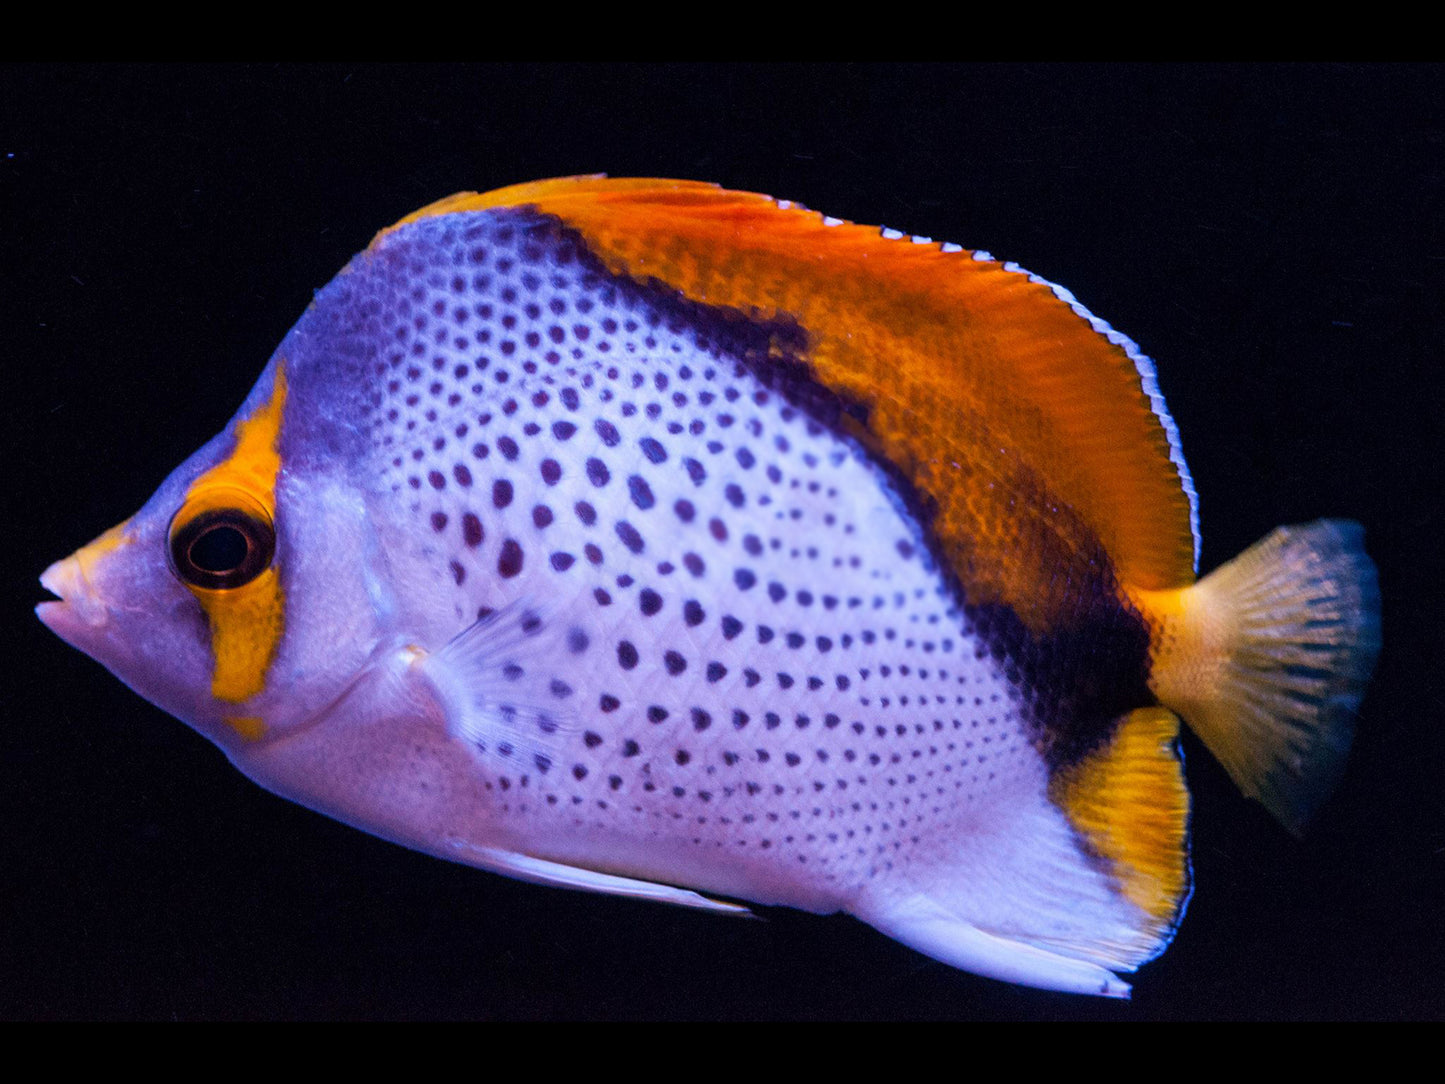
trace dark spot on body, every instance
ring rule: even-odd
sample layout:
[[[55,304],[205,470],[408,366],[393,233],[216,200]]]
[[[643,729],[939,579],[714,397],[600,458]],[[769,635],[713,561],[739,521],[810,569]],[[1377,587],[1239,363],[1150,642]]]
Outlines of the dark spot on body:
[[[481,523],[477,516],[470,512],[465,512],[462,518],[463,539],[465,544],[470,548],[478,548],[484,539],[484,531]]]
[[[630,552],[635,554],[641,553],[644,547],[644,542],[638,531],[626,520],[618,522],[615,529],[618,537]]]
[[[653,507],[655,503],[655,499],[651,489],[646,481],[641,476],[633,474],[628,479],[629,494],[634,504],[641,510],[647,510]]]
[[[497,566],[499,575],[505,578],[512,578],[519,574],[523,566],[523,551],[520,545],[514,540],[509,538],[505,540],[502,546]]]

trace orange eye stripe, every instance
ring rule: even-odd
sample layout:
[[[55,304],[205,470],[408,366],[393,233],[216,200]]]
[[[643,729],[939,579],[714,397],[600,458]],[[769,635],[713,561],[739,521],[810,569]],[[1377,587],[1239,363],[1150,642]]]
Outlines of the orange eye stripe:
[[[274,565],[250,582],[235,588],[215,591],[187,584],[202,606],[209,623],[214,666],[211,692],[218,700],[240,703],[264,690],[266,674],[284,631],[284,592]],[[284,361],[278,360],[270,399],[236,427],[236,445],[230,456],[194,481],[175,523],[183,524],[202,512],[236,504],[238,490],[247,503],[258,504],[274,521],[276,480],[280,467],[279,436],[287,390]],[[261,721],[248,720],[245,736],[260,737]]]

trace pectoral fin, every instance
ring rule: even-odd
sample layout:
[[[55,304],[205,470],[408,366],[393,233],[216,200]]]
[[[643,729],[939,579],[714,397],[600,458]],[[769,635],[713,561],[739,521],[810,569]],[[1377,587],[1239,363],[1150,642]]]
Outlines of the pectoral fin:
[[[545,771],[557,757],[560,738],[576,728],[573,690],[565,675],[569,626],[557,616],[527,602],[518,602],[481,618],[433,654],[419,653],[414,666],[427,680],[450,732],[478,753]]]

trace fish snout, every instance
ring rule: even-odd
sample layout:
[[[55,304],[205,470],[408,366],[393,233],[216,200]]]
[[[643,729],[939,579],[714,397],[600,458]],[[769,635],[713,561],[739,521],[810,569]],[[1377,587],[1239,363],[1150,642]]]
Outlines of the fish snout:
[[[109,622],[109,610],[92,587],[78,553],[51,564],[40,576],[41,585],[57,596],[58,600],[41,602],[36,608],[36,614],[51,630],[69,642],[88,636],[92,636]]]

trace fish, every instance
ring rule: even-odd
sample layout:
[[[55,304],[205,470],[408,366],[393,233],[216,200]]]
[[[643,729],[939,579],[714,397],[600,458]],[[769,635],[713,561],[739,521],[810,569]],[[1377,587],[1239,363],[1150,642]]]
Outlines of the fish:
[[[1190,900],[1189,795],[1179,747],[1182,718],[1246,794],[1299,834],[1339,781],[1381,639],[1377,577],[1358,524],[1336,519],[1280,529],[1200,579],[1199,501],[1151,359],[1062,288],[988,253],[824,216],[798,204],[699,182],[583,175],[447,197],[385,228],[312,300],[226,428],[178,467],[135,515],[43,572],[39,619],[146,699],[195,728],[262,788],[403,846],[522,880],[738,915],[762,905],[847,913],[936,961],[997,980],[1081,994],[1128,996],[1128,975],[1167,948]]]

